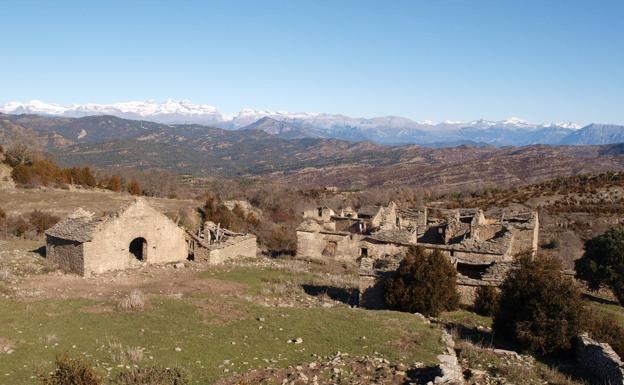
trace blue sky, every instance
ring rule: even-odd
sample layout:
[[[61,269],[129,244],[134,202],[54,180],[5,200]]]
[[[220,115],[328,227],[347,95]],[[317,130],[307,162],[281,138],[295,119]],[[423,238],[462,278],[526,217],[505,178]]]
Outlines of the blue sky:
[[[338,113],[356,116],[400,115],[419,120],[449,120],[496,119],[517,116],[536,122],[564,121],[624,123],[624,0],[577,1],[571,0],[361,1],[334,0],[322,1],[62,1],[0,1],[0,103],[35,99],[58,103],[107,103],[132,100],[190,99],[194,102],[214,105],[224,112],[235,112],[244,107]]]

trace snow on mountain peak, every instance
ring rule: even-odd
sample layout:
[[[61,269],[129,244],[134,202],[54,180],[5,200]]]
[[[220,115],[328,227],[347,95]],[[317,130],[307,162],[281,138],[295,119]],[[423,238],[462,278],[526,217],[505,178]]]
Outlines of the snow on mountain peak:
[[[577,130],[582,128],[583,126],[579,124],[572,122],[559,122],[555,124],[557,125],[556,126],[563,128]]]
[[[502,121],[501,123],[508,125],[529,125],[529,122],[523,119],[516,117],[511,117]]]
[[[468,127],[481,130],[488,130],[492,128],[502,128],[514,130],[531,130],[546,128],[581,129],[579,124],[568,122],[551,123],[544,125],[532,124],[518,117],[511,117],[501,121],[495,121],[481,119],[467,123],[446,120],[440,123],[429,120],[419,122],[406,118],[395,116],[388,116],[369,118],[352,117],[336,114],[303,112],[297,113],[276,110],[244,108],[237,113],[225,114],[218,111],[216,107],[205,104],[195,104],[189,100],[167,99],[161,103],[153,100],[120,102],[109,104],[98,104],[94,103],[61,105],[34,100],[27,102],[10,102],[0,106],[0,112],[15,114],[23,113],[77,117],[92,115],[114,115],[122,118],[151,120],[166,124],[186,123],[204,124],[236,129],[249,125],[266,116],[279,121],[327,130],[354,128],[371,131],[388,130],[388,136],[407,130],[450,131]]]

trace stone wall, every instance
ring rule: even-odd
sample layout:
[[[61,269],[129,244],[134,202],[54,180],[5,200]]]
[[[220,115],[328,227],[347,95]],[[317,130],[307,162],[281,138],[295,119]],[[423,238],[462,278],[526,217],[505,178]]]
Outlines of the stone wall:
[[[55,264],[59,266],[62,270],[82,275],[84,275],[84,266],[83,247],[82,243],[58,238],[48,235],[46,238],[46,258]]]
[[[514,224],[510,226],[513,237],[510,253],[513,256],[523,252],[531,252],[534,256],[537,252],[539,239],[539,218],[537,213],[533,213],[533,220],[525,224]]]
[[[488,240],[494,238],[498,232],[502,231],[502,226],[499,224],[477,224],[475,225],[471,225],[470,232],[470,238],[481,241]]]
[[[399,245],[397,244],[366,241],[362,243],[361,248],[366,248],[368,257],[370,257],[378,259],[382,259],[388,256],[393,256],[400,260],[403,258],[408,248],[408,246]]]
[[[232,238],[222,243],[210,245],[210,248],[206,249],[208,254],[207,260],[210,265],[221,264],[227,261],[237,258],[256,257],[257,253],[257,238],[253,235],[249,234],[242,236]]]
[[[297,231],[297,255],[300,257],[322,260],[328,258],[333,258],[337,260],[354,261],[360,256],[360,238],[357,234],[324,232]],[[329,253],[334,255],[327,255]]]
[[[624,384],[624,365],[620,358],[607,343],[600,343],[589,338],[587,334],[583,334],[578,337],[576,343],[576,358],[579,365],[584,369],[595,376],[599,380],[603,383],[611,385],[620,384]]]
[[[155,264],[185,261],[188,255],[185,232],[166,216],[149,206],[141,200],[124,211],[120,213],[118,217],[110,219],[95,233],[92,240],[84,243],[84,275],[89,275],[93,273],[101,273],[106,271],[123,269],[143,263]],[[134,239],[141,237],[147,241],[146,255],[143,262],[137,260],[129,251],[130,242]]]
[[[383,282],[386,278],[395,274],[403,257],[402,254],[396,254],[392,255],[387,255],[382,258],[372,257],[361,258],[359,270],[359,303],[361,307],[372,309],[382,309],[386,307],[384,297],[384,291]]]

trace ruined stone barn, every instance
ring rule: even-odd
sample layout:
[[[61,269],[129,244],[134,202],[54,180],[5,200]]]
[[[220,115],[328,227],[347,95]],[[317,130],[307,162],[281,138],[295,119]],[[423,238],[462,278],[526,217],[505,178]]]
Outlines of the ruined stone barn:
[[[46,231],[46,257],[57,264],[64,270],[85,276],[147,264],[157,264],[184,261],[188,256],[185,231],[165,215],[153,208],[140,198],[114,213],[101,216],[79,209]]]
[[[383,307],[382,293],[379,284],[385,276],[395,271],[409,247],[418,245],[428,250],[439,250],[453,263],[458,273],[458,287],[463,303],[473,303],[478,286],[498,286],[512,266],[515,255],[526,251],[535,255],[538,244],[539,221],[537,211],[519,212],[509,209],[489,212],[487,217],[481,209],[398,208],[392,201],[388,206],[365,206],[356,211],[351,209],[336,210],[326,207],[304,211],[304,220],[297,229],[297,254],[302,257],[321,260],[327,258],[357,262],[360,266],[360,285],[361,305],[369,307]]]
[[[206,221],[201,229],[195,234],[191,232],[187,232],[187,239],[189,251],[189,259],[198,262],[202,262],[214,265],[220,264],[236,258],[251,258],[256,257],[257,251],[257,237],[252,234],[239,233],[223,228],[219,225],[211,221]]]

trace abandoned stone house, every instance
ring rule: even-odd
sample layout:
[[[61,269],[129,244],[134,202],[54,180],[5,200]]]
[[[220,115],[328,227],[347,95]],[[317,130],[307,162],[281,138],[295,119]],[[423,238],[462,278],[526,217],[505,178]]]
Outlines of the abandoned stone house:
[[[348,209],[337,212],[326,207],[304,212],[304,220],[297,229],[297,251],[299,256],[315,259],[331,258],[358,262],[360,267],[360,300],[362,305],[375,308],[384,306],[380,283],[382,278],[396,270],[404,254],[410,246],[418,245],[430,250],[438,249],[450,259],[457,269],[459,290],[464,303],[472,303],[477,287],[499,285],[512,264],[514,256],[522,252],[537,253],[539,223],[537,212],[515,212],[503,210],[491,213],[487,219],[481,209],[457,209],[449,210],[425,208],[398,209],[393,202],[387,206],[365,207],[357,211]]]
[[[46,231],[46,257],[60,266],[64,270],[87,276],[107,271],[123,269],[143,263],[151,264],[184,261],[187,257],[187,249],[185,231],[169,218],[150,206],[142,199],[138,199],[132,203],[112,214],[97,216],[84,210],[79,209]]]
[[[84,210],[79,209],[46,231],[46,257],[66,271],[88,276],[114,270],[120,270],[144,264],[159,264],[181,262],[200,254],[199,260],[213,264],[220,263],[240,255],[256,254],[256,236],[232,233],[225,229],[221,230],[216,240],[206,241],[182,229],[171,219],[152,207],[143,199],[139,198],[114,213],[98,216]]]

